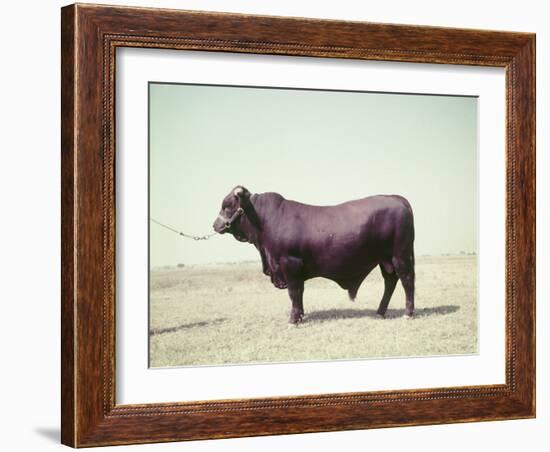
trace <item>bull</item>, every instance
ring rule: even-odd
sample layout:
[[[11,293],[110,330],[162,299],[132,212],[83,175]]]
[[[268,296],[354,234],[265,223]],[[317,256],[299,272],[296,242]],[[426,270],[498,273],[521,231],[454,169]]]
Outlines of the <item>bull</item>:
[[[223,200],[220,212],[212,227],[219,234],[229,233],[237,240],[253,244],[259,252],[263,270],[276,288],[287,289],[292,303],[289,322],[294,325],[302,321],[304,314],[303,302],[304,282],[312,278],[321,277],[332,280],[348,292],[350,299],[354,300],[363,280],[378,265],[384,280],[384,292],[377,311],[378,315],[384,317],[398,280],[402,283],[406,297],[405,315],[412,316],[414,311],[415,268],[414,253],[414,231],[413,212],[410,204],[404,197],[396,195],[376,195],[331,206],[314,206],[286,199],[278,193],[251,194],[244,186],[236,186]]]

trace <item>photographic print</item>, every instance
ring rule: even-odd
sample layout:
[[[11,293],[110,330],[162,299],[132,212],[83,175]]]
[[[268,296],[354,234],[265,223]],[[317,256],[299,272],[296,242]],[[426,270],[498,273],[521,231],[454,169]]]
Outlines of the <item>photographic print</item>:
[[[149,83],[149,367],[204,366],[471,354],[478,353],[478,301],[477,266],[478,224],[477,97],[461,96],[266,87]]]

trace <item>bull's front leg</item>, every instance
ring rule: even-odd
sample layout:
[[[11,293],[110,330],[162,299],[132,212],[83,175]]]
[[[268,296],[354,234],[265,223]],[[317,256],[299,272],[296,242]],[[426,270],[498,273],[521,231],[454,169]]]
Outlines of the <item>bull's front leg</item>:
[[[289,282],[288,289],[289,294],[292,304],[289,321],[290,324],[297,324],[302,322],[304,314],[303,303],[304,281],[293,281]]]
[[[303,266],[303,261],[299,258],[287,256],[282,258],[280,264],[288,286],[288,290],[292,305],[290,316],[289,323],[294,324],[300,323],[303,319],[304,313],[303,303],[304,279],[302,272]]]

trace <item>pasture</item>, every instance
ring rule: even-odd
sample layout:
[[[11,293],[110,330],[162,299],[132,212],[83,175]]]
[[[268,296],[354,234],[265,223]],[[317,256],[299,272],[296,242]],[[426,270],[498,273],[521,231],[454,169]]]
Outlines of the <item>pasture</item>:
[[[375,269],[365,280],[354,303],[349,300],[346,292],[331,281],[319,278],[306,282],[304,297],[305,321],[297,327],[287,325],[290,303],[287,291],[274,288],[267,276],[263,275],[260,262],[210,265],[151,270],[149,347],[150,367],[305,361],[477,353],[477,284],[476,255],[416,257],[416,315],[411,319],[403,317],[405,301],[403,288],[399,282],[384,320],[375,314],[384,288],[379,269]]]

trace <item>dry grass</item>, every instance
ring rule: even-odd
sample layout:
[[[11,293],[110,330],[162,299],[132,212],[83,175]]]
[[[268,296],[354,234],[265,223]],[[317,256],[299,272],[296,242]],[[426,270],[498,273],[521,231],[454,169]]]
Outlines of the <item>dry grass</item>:
[[[287,325],[290,302],[286,290],[275,289],[261,271],[261,263],[252,263],[200,266],[151,271],[150,336],[150,365],[154,367],[192,365],[215,365],[235,363],[301,361],[406,356],[464,354],[477,352],[477,277],[475,256],[417,257],[416,270],[416,310],[414,319],[403,318],[405,299],[401,284],[396,288],[385,320],[375,314],[383,291],[383,280],[378,270],[373,271],[364,282],[354,303],[348,300],[347,293],[331,281],[320,278],[306,282],[304,300],[305,322],[297,327]]]

